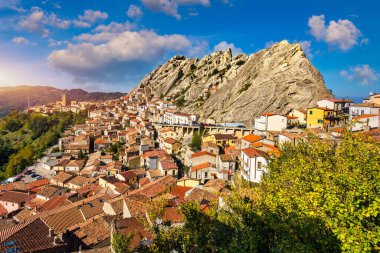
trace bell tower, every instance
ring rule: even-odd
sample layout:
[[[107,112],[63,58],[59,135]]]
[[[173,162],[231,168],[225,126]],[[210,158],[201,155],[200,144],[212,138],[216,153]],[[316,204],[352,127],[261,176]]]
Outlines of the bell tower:
[[[62,97],[62,106],[67,106],[67,98],[66,94],[63,94]]]

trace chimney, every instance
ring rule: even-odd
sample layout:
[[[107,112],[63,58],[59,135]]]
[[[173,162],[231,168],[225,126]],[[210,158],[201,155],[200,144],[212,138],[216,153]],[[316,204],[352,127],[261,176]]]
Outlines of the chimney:
[[[49,237],[54,237],[54,230],[51,228],[49,228]]]

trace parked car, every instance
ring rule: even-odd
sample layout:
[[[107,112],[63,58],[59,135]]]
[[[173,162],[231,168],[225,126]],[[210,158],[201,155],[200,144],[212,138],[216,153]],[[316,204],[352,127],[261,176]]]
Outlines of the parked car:
[[[39,176],[38,174],[34,173],[32,173],[31,176],[33,178],[35,178]]]
[[[37,180],[43,179],[44,178],[40,175],[39,175],[34,178]]]

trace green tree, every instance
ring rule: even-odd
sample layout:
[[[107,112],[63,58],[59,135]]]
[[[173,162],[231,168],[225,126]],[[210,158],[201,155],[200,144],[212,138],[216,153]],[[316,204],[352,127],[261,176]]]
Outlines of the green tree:
[[[195,131],[193,135],[192,141],[190,145],[191,150],[194,152],[196,152],[200,150],[201,148],[202,140],[202,136],[200,132],[199,131]]]
[[[281,156],[271,162],[262,182],[253,188],[243,181],[235,180],[235,187],[230,194],[222,195],[225,205],[216,209],[212,209],[206,213],[200,209],[198,204],[187,204],[181,207],[186,222],[182,228],[168,229],[157,233],[155,243],[153,248],[155,252],[177,250],[181,252],[380,252],[380,221],[379,217],[380,205],[380,145],[367,137],[360,135],[345,135],[341,142],[329,142],[310,137],[309,141],[301,142],[296,145],[285,145],[281,151]]]
[[[115,253],[130,253],[134,252],[133,249],[130,248],[130,244],[134,235],[131,234],[127,236],[123,234],[114,233],[113,235],[112,242],[112,247]]]

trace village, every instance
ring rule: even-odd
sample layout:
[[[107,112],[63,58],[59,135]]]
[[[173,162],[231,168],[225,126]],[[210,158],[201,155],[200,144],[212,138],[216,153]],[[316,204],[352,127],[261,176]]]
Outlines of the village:
[[[156,223],[171,227],[180,226],[185,222],[179,207],[185,202],[194,201],[207,213],[212,205],[223,206],[223,194],[227,194],[238,178],[252,184],[260,183],[272,159],[281,155],[281,146],[312,138],[316,138],[337,143],[346,131],[366,133],[375,136],[379,134],[380,120],[380,95],[372,94],[358,105],[347,99],[325,99],[318,102],[315,108],[295,108],[287,115],[265,112],[248,125],[240,122],[216,122],[211,119],[200,120],[199,115],[181,112],[171,97],[155,98],[148,89],[136,88],[120,99],[101,102],[84,102],[72,101],[65,95],[56,103],[28,108],[27,113],[50,114],[57,111],[78,113],[87,110],[88,116],[85,124],[70,126],[59,140],[33,168],[26,168],[23,173],[7,180],[0,185],[0,235],[1,241],[0,250],[8,252],[21,244],[26,251],[72,252],[90,249],[100,249],[109,252],[113,233],[128,235],[133,234],[132,247],[137,248],[152,242],[153,236],[142,220],[151,225]],[[152,220],[148,214],[157,201],[166,200],[162,219]]]

